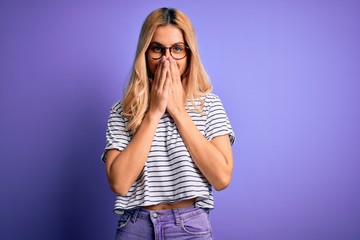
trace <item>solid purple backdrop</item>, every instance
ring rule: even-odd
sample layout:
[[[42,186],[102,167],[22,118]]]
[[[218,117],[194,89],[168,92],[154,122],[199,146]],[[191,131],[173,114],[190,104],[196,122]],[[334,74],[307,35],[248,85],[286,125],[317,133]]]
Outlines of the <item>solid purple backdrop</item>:
[[[116,223],[116,215],[112,213],[114,197],[108,186],[100,156],[104,147],[106,123],[110,106],[121,97],[129,74],[141,25],[146,15],[156,8],[166,6],[176,7],[184,11],[191,19],[197,32],[201,57],[214,85],[214,90],[222,99],[237,137],[234,147],[235,166],[232,183],[228,189],[215,193],[215,210],[211,213],[216,239],[277,240],[360,239],[360,196],[359,191],[360,173],[360,47],[360,5],[358,1],[288,1],[284,0],[264,1],[122,1],[33,1],[9,0],[0,2],[0,138],[1,142],[0,183],[0,239],[113,239]]]

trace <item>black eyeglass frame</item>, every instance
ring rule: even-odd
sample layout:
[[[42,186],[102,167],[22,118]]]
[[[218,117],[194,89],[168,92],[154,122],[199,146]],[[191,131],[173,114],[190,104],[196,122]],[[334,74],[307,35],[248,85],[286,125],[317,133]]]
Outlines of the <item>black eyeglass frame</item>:
[[[156,42],[151,42],[146,52],[148,52],[151,45],[155,44],[160,47],[161,47],[161,51],[162,55],[159,57],[157,58],[149,57],[154,60],[158,60],[162,58],[165,54],[166,53],[166,49],[169,49],[170,55],[176,60],[180,60],[186,57],[190,48],[183,43],[178,43],[174,44],[170,47],[166,47],[161,44]],[[180,58],[175,58],[172,54],[172,50],[170,50],[174,47],[178,46],[180,45],[185,47],[185,54],[184,56]]]

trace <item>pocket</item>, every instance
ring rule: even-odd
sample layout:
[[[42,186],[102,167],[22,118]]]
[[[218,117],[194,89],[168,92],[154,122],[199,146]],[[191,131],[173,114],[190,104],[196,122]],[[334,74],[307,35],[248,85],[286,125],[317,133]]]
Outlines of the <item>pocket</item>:
[[[131,218],[131,214],[129,212],[125,211],[124,212],[124,213],[120,215],[118,222],[118,224],[117,229],[121,229],[125,227],[129,222]]]
[[[208,213],[202,209],[198,209],[197,212],[198,214],[192,216],[187,218],[183,219],[181,224],[184,231],[190,234],[195,235],[205,235],[210,233],[211,231],[211,226]]]

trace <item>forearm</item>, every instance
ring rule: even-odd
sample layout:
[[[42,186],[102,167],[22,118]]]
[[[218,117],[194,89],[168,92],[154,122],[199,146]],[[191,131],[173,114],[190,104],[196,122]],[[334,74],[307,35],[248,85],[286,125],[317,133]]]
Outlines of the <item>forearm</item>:
[[[151,114],[147,114],[144,118],[133,138],[125,149],[117,154],[109,166],[108,165],[107,173],[111,188],[115,192],[121,195],[125,195],[138,177],[142,170],[147,160],[151,147],[154,135],[160,118]]]
[[[222,146],[219,148],[214,144],[206,139],[201,133],[196,126],[186,111],[182,113],[174,118],[174,119],[179,131],[182,138],[193,160],[202,173],[216,190],[221,190],[227,187],[231,179],[233,163],[232,160],[231,148],[230,143],[226,144],[221,144],[226,146],[224,149]],[[224,138],[228,138],[226,135]]]

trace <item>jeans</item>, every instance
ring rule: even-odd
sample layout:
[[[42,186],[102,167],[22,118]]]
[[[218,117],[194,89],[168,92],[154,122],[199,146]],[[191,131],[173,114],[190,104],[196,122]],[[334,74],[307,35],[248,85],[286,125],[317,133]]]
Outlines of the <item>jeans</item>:
[[[116,240],[175,240],[186,240],[190,239],[203,240],[212,240],[212,232],[209,217],[209,212],[207,209],[203,209],[192,206],[183,208],[157,211],[152,211],[141,208],[123,211],[119,218],[116,234]]]

